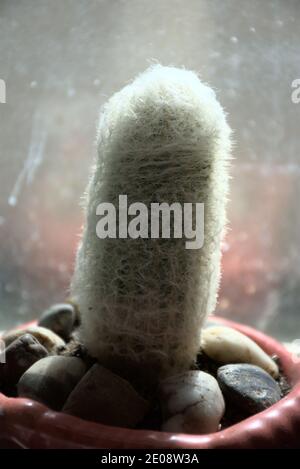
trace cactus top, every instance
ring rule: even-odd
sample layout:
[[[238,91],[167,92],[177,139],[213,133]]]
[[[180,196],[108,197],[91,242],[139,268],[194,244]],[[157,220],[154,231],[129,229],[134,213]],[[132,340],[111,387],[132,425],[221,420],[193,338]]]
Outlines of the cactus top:
[[[72,286],[72,295],[78,303],[82,318],[81,338],[88,348],[91,354],[107,365],[116,361],[136,364],[137,369],[152,370],[154,378],[189,368],[195,359],[199,347],[201,327],[204,319],[215,307],[220,271],[220,244],[226,222],[225,210],[228,186],[228,165],[230,150],[230,129],[226,122],[224,111],[216,99],[214,91],[200,81],[194,72],[156,65],[137,77],[133,82],[111,97],[101,112],[97,141],[98,151],[86,197],[86,220],[81,243],[78,252]],[[186,250],[184,239],[99,239],[96,234],[96,226],[99,218],[96,214],[98,203],[108,202],[118,206],[119,194],[127,194],[128,203],[142,202],[147,205],[154,203],[204,203],[204,244],[200,250]]]

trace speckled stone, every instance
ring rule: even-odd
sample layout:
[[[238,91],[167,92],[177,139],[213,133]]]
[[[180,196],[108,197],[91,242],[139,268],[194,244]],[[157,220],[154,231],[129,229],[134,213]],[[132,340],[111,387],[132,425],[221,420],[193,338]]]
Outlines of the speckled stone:
[[[128,382],[100,365],[94,364],[85,375],[72,392],[64,406],[63,412],[77,416],[87,420],[98,422],[109,425],[123,427],[135,427],[144,417],[148,411],[149,405],[147,401],[142,398]]]
[[[7,347],[14,341],[26,333],[30,334],[36,338],[50,353],[54,353],[61,348],[65,347],[65,341],[55,333],[48,329],[43,327],[34,326],[30,326],[23,329],[15,329],[7,332],[3,334],[2,339],[5,343],[6,347]]]
[[[207,373],[200,371],[190,371],[167,378],[160,383],[160,399],[165,420],[162,426],[162,431],[175,432],[180,432],[196,434],[204,434],[218,431],[220,422],[225,410],[225,405],[222,393],[215,378]]]
[[[50,356],[40,360],[30,367],[21,377],[18,384],[18,395],[21,397],[26,397],[40,402],[55,410],[61,410],[69,395],[76,385],[86,372],[86,365],[81,359],[76,357],[54,356]]]
[[[6,388],[10,388],[16,385],[21,375],[37,361],[47,356],[49,352],[40,344],[36,338],[29,334],[24,334],[17,339],[8,346],[5,351],[5,356],[6,362],[2,365],[0,365],[0,385]]]
[[[280,400],[281,396],[280,388],[277,382],[264,370],[258,366],[246,364],[233,364],[219,367],[217,377],[219,384],[226,399],[239,408],[247,415],[252,415],[266,409]]]
[[[275,378],[278,376],[279,372],[277,364],[273,361],[271,357],[264,352],[255,342],[245,335],[232,328],[223,326],[214,326],[202,330],[201,341],[201,348],[205,353],[209,357],[217,362],[224,364],[241,363],[246,363],[256,365],[262,368]]]
[[[54,332],[65,340],[68,340],[73,330],[76,319],[76,314],[74,306],[68,303],[60,303],[52,306],[43,313],[39,321],[38,325],[42,327],[47,328]]]

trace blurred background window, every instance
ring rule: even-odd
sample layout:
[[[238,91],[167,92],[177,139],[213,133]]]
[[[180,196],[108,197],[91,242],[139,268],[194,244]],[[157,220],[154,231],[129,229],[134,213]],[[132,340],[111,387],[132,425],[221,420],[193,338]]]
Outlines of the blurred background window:
[[[37,316],[52,303],[66,298],[83,217],[79,205],[88,177],[89,167],[95,151],[94,143],[96,123],[100,105],[113,93],[153,62],[193,69],[217,91],[218,97],[228,112],[230,124],[235,130],[235,158],[229,209],[230,229],[224,246],[223,277],[217,313],[255,326],[285,340],[300,337],[300,164],[300,104],[292,103],[292,81],[300,77],[300,2],[295,0],[90,0],[35,1],[0,0],[0,79],[6,83],[6,103],[0,104],[0,330]]]

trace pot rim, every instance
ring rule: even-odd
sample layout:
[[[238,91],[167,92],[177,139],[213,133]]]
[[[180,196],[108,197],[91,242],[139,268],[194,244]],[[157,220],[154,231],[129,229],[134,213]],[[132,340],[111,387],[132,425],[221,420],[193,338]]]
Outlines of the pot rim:
[[[179,449],[238,448],[259,448],[298,447],[297,433],[300,432],[300,358],[289,352],[284,346],[274,339],[255,329],[217,316],[210,316],[209,320],[225,326],[232,327],[254,340],[270,355],[278,355],[284,372],[293,387],[290,393],[268,409],[216,433],[201,435],[171,433],[149,430],[129,429],[114,427],[92,422],[51,410],[45,406],[29,399],[19,398],[9,398],[0,393],[0,438],[12,441],[24,448],[63,448],[67,449],[76,448],[103,448],[112,449],[139,448],[150,449],[175,448]]]

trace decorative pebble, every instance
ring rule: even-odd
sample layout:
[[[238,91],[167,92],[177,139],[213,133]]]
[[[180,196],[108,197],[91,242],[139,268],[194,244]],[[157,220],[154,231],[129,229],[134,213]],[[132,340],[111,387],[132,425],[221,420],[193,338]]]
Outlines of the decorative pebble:
[[[98,422],[109,425],[124,427],[135,427],[144,417],[149,407],[148,402],[143,399],[128,382],[100,365],[94,364],[71,393],[63,408],[63,412],[81,417],[87,420]]]
[[[40,360],[30,367],[21,377],[18,384],[18,396],[25,397],[41,402],[55,410],[61,410],[70,393],[85,373],[86,371],[86,366],[80,358],[74,357],[54,356],[50,356]],[[89,401],[88,405],[91,405],[91,401]]]
[[[281,397],[281,392],[278,384],[268,373],[258,366],[246,364],[231,364],[219,368],[217,374],[218,381],[221,388],[226,399],[239,408],[247,415],[252,415],[265,409],[279,401]]]
[[[76,318],[75,308],[70,304],[66,303],[62,303],[60,304],[56,304],[52,306],[43,313],[39,321],[38,325],[42,327],[48,328],[54,332],[65,340],[68,340],[73,330]]]
[[[162,427],[163,431],[192,433],[193,434],[201,434],[214,432],[218,431],[220,422],[225,410],[225,405],[222,393],[215,378],[207,373],[200,371],[191,371],[172,376],[161,382],[160,390],[163,413],[166,420]]]
[[[10,344],[14,341],[23,335],[28,333],[35,337],[40,343],[42,345],[50,352],[54,352],[61,348],[65,347],[65,341],[56,334],[50,330],[46,328],[37,326],[30,326],[23,329],[17,329],[10,331],[6,333],[2,336],[2,341],[3,339],[7,348]]]
[[[0,384],[6,388],[9,388],[16,385],[19,379],[26,370],[32,366],[35,362],[48,355],[46,348],[41,345],[35,337],[27,333],[21,336],[13,342],[6,348],[5,355],[6,362],[0,366]]]
[[[247,363],[259,366],[269,373],[272,377],[277,377],[279,373],[278,367],[274,361],[252,340],[243,334],[230,327],[218,326],[214,327],[210,327],[202,331],[201,344],[201,348],[207,356],[216,361],[223,364],[236,363]]]

